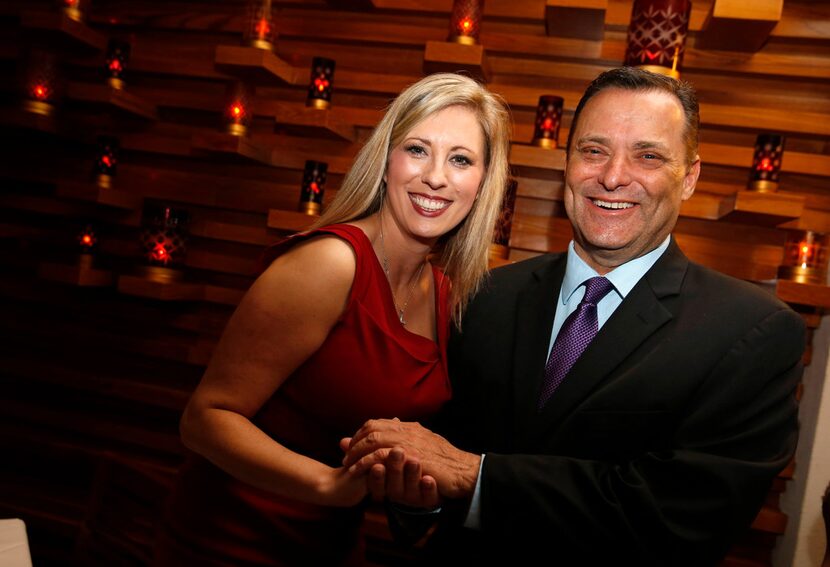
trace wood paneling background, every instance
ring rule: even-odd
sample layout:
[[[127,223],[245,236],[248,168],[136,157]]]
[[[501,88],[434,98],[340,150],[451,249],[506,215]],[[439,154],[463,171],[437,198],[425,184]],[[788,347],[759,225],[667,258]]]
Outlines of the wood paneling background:
[[[177,418],[234,306],[252,280],[262,246],[307,223],[296,211],[304,161],[317,160],[329,163],[326,202],[334,195],[353,157],[393,95],[425,74],[425,44],[446,40],[451,0],[275,1],[276,57],[246,64],[238,55],[245,11],[244,1],[93,0],[82,26],[57,17],[51,0],[0,1],[0,126],[4,142],[0,162],[0,446],[0,515],[26,519],[36,565],[63,565],[78,557],[86,564],[128,564],[127,557],[142,560],[152,543],[152,519],[182,452],[177,433]],[[692,259],[743,279],[764,283],[801,312],[813,329],[830,303],[828,287],[771,283],[781,262],[786,229],[830,230],[830,5],[819,0],[785,1],[781,19],[759,51],[714,50],[698,47],[713,0],[695,0],[682,76],[696,85],[701,101],[703,171],[696,195],[684,206],[675,236]],[[487,0],[481,37],[492,89],[508,99],[514,120],[512,164],[519,186],[509,259],[514,260],[566,247],[571,231],[561,205],[563,151],[530,148],[537,97],[556,93],[566,100],[560,141],[564,142],[580,92],[598,72],[622,63],[632,1],[609,0],[600,40],[547,36],[545,0]],[[192,221],[184,284],[163,288],[129,278],[141,264],[139,239],[142,202],[165,202],[189,210]],[[68,88],[53,121],[22,112],[16,79],[25,51],[35,44],[57,53]],[[787,526],[776,500],[792,473],[792,466],[778,480],[752,531],[734,548],[727,565],[767,565],[775,539]],[[745,193],[755,136],[766,131],[787,135],[779,193],[771,196]],[[231,145],[218,137],[226,84],[243,75],[256,90],[250,139]],[[303,111],[312,57],[336,59],[332,110],[322,119]],[[75,275],[78,232],[91,221],[99,239],[98,267],[113,279],[110,285],[86,286]],[[97,190],[90,181],[96,137],[113,134],[122,144],[118,172],[111,192]],[[118,94],[102,86],[103,49],[111,36],[132,42],[126,90]],[[373,513],[365,529],[376,564],[402,562],[388,547],[382,517]],[[76,277],[75,285],[56,280]]]

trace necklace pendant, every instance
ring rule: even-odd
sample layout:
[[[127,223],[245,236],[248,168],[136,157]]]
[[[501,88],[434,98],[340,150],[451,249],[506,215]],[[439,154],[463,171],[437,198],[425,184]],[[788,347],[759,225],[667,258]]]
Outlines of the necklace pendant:
[[[404,317],[404,310],[402,309],[400,309],[398,313],[400,323],[404,326],[406,326],[407,323]]]

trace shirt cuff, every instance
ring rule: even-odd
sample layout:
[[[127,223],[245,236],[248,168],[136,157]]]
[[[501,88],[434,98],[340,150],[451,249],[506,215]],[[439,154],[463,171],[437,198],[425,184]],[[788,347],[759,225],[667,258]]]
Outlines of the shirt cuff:
[[[480,511],[480,493],[482,473],[485,456],[483,453],[481,457],[478,476],[468,512],[463,525],[464,527],[476,530],[481,530]]]

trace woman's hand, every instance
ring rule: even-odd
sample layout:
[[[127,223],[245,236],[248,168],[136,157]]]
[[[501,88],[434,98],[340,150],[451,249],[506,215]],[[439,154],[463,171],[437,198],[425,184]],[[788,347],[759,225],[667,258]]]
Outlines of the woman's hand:
[[[344,507],[350,507],[358,504],[368,495],[368,480],[366,474],[359,474],[349,473],[345,466],[336,468],[331,468],[329,473],[323,477],[320,488],[321,504],[329,506]]]

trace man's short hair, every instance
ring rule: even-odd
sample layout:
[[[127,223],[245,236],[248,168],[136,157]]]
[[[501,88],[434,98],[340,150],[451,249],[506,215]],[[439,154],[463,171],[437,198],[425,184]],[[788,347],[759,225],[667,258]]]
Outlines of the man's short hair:
[[[636,91],[662,91],[674,96],[681,104],[684,112],[685,124],[683,135],[689,166],[693,162],[698,152],[699,122],[699,107],[696,92],[690,83],[634,67],[620,67],[603,72],[591,82],[577,105],[571,124],[566,147],[567,155],[570,155],[572,141],[581,112],[588,101],[605,89],[615,88]]]

